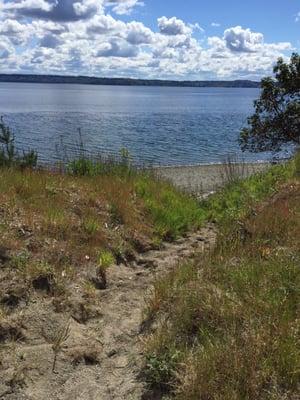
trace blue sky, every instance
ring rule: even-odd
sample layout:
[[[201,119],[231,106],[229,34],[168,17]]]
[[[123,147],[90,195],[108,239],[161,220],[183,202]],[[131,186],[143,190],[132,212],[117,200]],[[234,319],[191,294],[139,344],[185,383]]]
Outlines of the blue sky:
[[[288,58],[293,51],[298,51],[300,47],[300,13],[298,22],[296,17],[300,11],[300,1],[245,1],[147,0],[0,0],[0,72],[9,73],[15,72],[107,76],[118,76],[171,79],[258,79],[270,73],[278,57]]]
[[[171,16],[175,15],[186,21],[193,23],[198,22],[209,34],[223,33],[224,28],[239,25],[250,28],[253,30],[264,33],[265,37],[267,41],[292,41],[295,45],[300,43],[300,24],[295,24],[295,18],[300,9],[300,1],[292,0],[281,1],[277,0],[253,0],[249,1],[245,0],[229,0],[225,1],[219,0],[210,0],[206,1],[196,0],[151,0],[147,2],[144,10],[139,10],[141,20],[155,29],[156,19],[162,15]],[[212,29],[210,25],[213,22],[221,23],[222,27],[217,29]]]

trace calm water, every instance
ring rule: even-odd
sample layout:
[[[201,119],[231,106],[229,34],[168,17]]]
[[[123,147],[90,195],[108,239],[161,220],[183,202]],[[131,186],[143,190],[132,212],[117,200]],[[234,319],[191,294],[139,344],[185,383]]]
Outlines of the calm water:
[[[56,148],[62,141],[70,154],[74,149],[74,145],[78,140],[78,128],[81,128],[82,134],[87,150],[93,153],[118,153],[121,147],[126,147],[138,162],[156,164],[191,164],[219,162],[229,153],[241,154],[237,141],[240,129],[245,124],[247,116],[253,111],[253,100],[260,94],[258,89],[190,88],[132,87],[72,85],[5,83],[0,83],[0,113],[14,130],[19,148],[33,148],[38,150],[41,160],[52,161],[59,157]],[[247,160],[266,159],[266,155],[253,155],[247,153],[242,156]]]

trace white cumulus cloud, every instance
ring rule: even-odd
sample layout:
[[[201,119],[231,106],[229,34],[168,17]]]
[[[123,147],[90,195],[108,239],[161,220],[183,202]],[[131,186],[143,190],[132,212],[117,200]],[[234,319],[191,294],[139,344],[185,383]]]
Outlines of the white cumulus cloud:
[[[173,36],[171,35],[187,35],[191,34],[192,30],[190,26],[186,25],[182,20],[175,17],[169,18],[168,18],[164,16],[160,18],[158,18],[158,26],[161,34]]]
[[[228,48],[232,51],[239,52],[254,52],[258,50],[263,45],[264,37],[262,33],[253,32],[249,29],[244,29],[240,26],[236,26],[225,30],[224,35],[224,39]]]
[[[205,37],[201,28],[201,21],[192,24],[175,16],[158,18],[157,28],[151,28],[138,20],[138,13],[143,2],[138,0],[12,0],[8,1],[0,0],[0,73],[20,72],[25,73],[56,73],[107,76],[119,76],[170,79],[234,79],[239,78],[259,79],[272,71],[272,66],[279,56],[287,57],[293,49],[291,44],[287,42],[266,43],[263,34],[241,26],[228,27],[222,35]],[[128,15],[135,10],[135,18]]]

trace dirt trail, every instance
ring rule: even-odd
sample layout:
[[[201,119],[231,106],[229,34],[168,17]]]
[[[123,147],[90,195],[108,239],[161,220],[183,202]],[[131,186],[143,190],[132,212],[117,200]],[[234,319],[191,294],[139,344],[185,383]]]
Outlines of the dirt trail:
[[[176,265],[181,258],[191,256],[211,246],[215,241],[215,229],[212,224],[196,233],[192,234],[173,243],[167,244],[160,251],[151,251],[139,256],[136,261],[127,266],[123,265],[115,266],[110,269],[108,279],[109,284],[107,289],[98,292],[99,306],[94,318],[83,321],[75,317],[71,318],[69,334],[62,351],[58,353],[54,374],[52,370],[53,360],[53,346],[35,332],[43,332],[46,336],[66,323],[66,315],[53,312],[53,304],[49,299],[29,303],[30,314],[23,313],[26,340],[17,340],[14,344],[14,357],[8,351],[1,360],[6,366],[4,375],[0,380],[0,399],[5,400],[111,400],[141,400],[146,387],[138,378],[142,364],[141,327],[144,302],[154,280]]]

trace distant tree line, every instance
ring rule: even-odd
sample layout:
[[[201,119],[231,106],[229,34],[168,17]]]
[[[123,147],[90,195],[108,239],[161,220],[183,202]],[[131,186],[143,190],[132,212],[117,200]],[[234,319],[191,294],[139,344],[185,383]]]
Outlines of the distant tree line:
[[[16,74],[0,74],[0,82],[11,82],[34,83],[55,83],[60,84],[64,83],[75,84],[104,85],[136,86],[158,86],[181,87],[216,87],[239,88],[259,88],[261,83],[248,80],[218,81],[186,81],[164,80],[157,80],[122,78],[103,78],[83,76],[73,76],[51,75]]]

